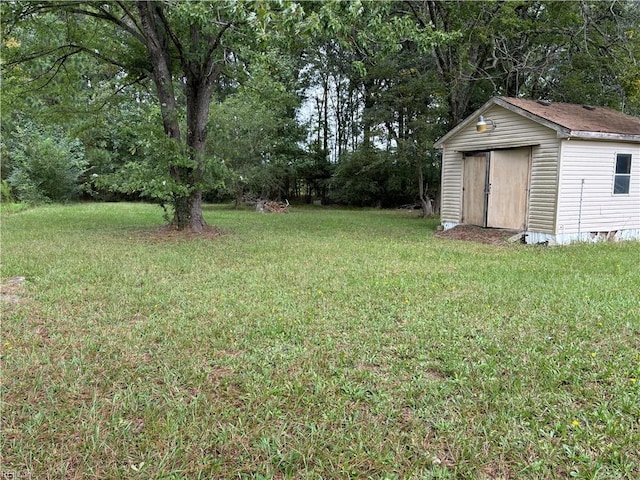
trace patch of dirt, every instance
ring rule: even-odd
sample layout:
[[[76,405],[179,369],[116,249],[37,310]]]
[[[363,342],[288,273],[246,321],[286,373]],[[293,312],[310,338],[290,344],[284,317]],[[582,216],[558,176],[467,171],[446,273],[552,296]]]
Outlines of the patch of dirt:
[[[19,303],[22,299],[21,295],[24,289],[25,277],[20,276],[16,276],[8,279],[2,284],[0,286],[0,302],[11,305]]]
[[[508,245],[510,238],[519,233],[518,231],[514,230],[487,228],[471,225],[459,225],[451,229],[436,233],[435,236],[439,238],[447,238],[496,245]]]
[[[434,368],[429,368],[423,373],[425,373],[425,377],[429,380],[436,381],[443,381],[448,377],[445,374]]]
[[[196,232],[189,230],[180,230],[173,226],[169,225],[158,228],[133,232],[132,238],[157,242],[168,242],[178,240],[187,240],[204,239],[208,240],[215,239],[225,234],[226,233],[214,226],[207,226],[200,232]]]

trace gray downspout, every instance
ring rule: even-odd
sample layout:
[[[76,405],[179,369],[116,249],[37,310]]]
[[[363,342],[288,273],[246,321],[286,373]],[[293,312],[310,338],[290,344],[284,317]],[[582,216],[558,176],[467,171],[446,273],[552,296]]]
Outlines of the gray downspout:
[[[579,207],[578,228],[578,241],[582,241],[581,236],[581,219],[582,215],[583,199],[583,195],[585,179],[582,179],[581,182],[580,200]]]

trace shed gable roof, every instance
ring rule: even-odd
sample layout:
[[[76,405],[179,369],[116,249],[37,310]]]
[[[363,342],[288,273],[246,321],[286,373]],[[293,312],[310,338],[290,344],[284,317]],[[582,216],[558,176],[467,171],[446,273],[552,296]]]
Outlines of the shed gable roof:
[[[518,98],[500,97],[502,101],[572,131],[608,133],[615,134],[640,135],[640,119],[605,107],[527,100]]]
[[[494,97],[488,101],[479,109],[447,133],[433,145],[440,149],[447,140],[472,123],[476,122],[478,116],[484,114],[492,105],[497,105],[556,131],[558,138],[568,138],[572,137],[599,140],[618,140],[636,142],[640,143],[640,118],[625,114],[606,107],[597,107],[573,104],[539,101],[508,97]]]

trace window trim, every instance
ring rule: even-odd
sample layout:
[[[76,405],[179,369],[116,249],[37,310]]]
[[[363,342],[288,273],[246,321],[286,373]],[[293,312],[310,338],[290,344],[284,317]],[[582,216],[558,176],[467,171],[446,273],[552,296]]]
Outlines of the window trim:
[[[630,152],[616,152],[615,156],[613,177],[612,194],[616,196],[621,195],[629,195],[631,190],[631,171],[633,159],[633,154]],[[621,157],[628,157],[628,173],[618,173],[618,163]],[[616,191],[616,187],[619,178],[625,178],[627,179],[625,191]]]

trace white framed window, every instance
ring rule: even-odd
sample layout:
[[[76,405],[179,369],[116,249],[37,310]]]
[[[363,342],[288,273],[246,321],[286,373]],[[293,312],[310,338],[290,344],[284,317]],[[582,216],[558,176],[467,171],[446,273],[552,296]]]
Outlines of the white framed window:
[[[616,155],[615,172],[614,177],[613,194],[628,194],[630,190],[631,170],[632,154],[628,153],[618,153]]]

